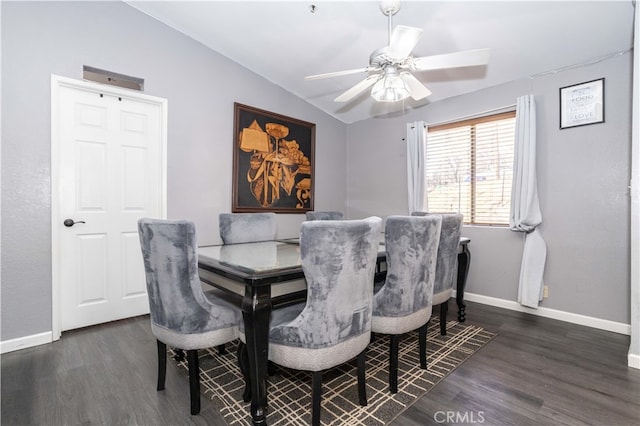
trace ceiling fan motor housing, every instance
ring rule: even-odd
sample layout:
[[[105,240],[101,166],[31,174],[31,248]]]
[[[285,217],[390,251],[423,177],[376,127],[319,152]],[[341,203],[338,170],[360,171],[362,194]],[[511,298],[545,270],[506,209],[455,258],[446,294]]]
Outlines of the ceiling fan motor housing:
[[[391,59],[389,55],[389,50],[388,45],[375,50],[372,52],[369,59],[369,63],[371,67],[379,68],[383,68],[391,62]]]
[[[408,66],[411,56],[402,58],[395,58],[391,56],[389,46],[385,46],[375,50],[372,52],[369,59],[369,63],[371,67],[383,69],[390,65],[396,65],[401,67]]]

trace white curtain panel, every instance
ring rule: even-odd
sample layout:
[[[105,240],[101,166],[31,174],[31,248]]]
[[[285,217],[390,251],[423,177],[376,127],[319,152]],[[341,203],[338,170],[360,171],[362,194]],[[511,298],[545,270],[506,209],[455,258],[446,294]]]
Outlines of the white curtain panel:
[[[526,233],[519,281],[518,302],[525,307],[537,308],[543,296],[543,276],[546,259],[546,244],[537,226],[542,222],[537,189],[536,168],[536,120],[535,103],[533,95],[526,95],[518,98],[516,105],[516,127],[513,174],[513,183],[511,196],[510,229],[514,231]]]
[[[407,136],[406,140],[407,152],[407,173],[408,195],[408,202],[409,214],[415,211],[425,211],[427,207],[426,203],[425,182],[425,169],[427,134],[427,129],[426,124],[422,121],[415,121],[417,122],[407,123]]]

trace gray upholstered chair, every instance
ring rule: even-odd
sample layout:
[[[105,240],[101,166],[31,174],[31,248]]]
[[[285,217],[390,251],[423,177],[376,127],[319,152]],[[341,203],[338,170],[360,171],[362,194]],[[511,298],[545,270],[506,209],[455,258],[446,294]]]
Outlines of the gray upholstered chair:
[[[219,228],[220,236],[225,244],[233,244],[266,241],[270,241],[275,239],[277,230],[276,213],[221,213],[219,216]]]
[[[457,280],[458,256],[458,248],[462,230],[463,222],[463,215],[455,213],[439,213],[413,212],[412,215],[421,216],[434,214],[442,216],[442,225],[439,245],[433,296],[433,306],[440,305],[440,329],[441,335],[446,335],[446,320],[448,309],[448,303]]]
[[[387,270],[386,279],[382,286],[375,288],[372,323],[372,332],[390,335],[389,362],[389,388],[391,393],[397,393],[398,381],[398,346],[401,335],[419,329],[419,356],[421,368],[426,369],[426,338],[428,323],[431,317],[433,290],[436,271],[437,256],[442,220],[440,216],[419,217],[415,216],[388,216],[385,226],[385,242]]]
[[[359,405],[367,405],[365,382],[365,351],[370,340],[373,290],[373,277],[376,263],[382,220],[376,216],[365,219],[346,221],[305,221],[301,226],[300,246],[301,262],[308,286],[306,303],[289,306],[274,312],[270,323],[269,344],[269,359],[278,365],[294,369],[312,372],[312,425],[320,425],[322,371],[337,366],[357,357]]]
[[[313,220],[342,220],[344,216],[342,212],[338,211],[307,211],[306,214],[306,220],[310,221]]]
[[[146,276],[146,282],[150,307],[151,330],[157,340],[158,366],[157,390],[163,390],[165,386],[166,368],[166,345],[187,351],[190,387],[191,414],[199,414],[200,404],[198,350],[224,344],[238,338],[238,324],[241,320],[240,309],[211,294],[203,292],[198,272],[195,226],[192,222],[183,220],[159,220],[146,218],[138,220],[138,229]]]

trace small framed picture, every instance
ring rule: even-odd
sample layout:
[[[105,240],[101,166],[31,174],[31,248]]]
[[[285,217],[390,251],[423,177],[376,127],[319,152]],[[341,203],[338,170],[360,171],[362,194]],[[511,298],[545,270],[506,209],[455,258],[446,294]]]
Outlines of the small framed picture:
[[[604,78],[560,88],[560,129],[564,129],[574,127],[604,122]]]

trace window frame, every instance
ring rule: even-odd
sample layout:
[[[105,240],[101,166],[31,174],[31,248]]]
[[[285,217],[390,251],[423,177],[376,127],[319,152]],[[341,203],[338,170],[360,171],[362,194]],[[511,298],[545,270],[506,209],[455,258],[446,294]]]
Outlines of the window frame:
[[[509,227],[508,223],[486,222],[480,222],[476,221],[476,208],[477,196],[476,192],[477,178],[477,137],[476,126],[479,124],[503,120],[516,118],[516,109],[508,111],[486,115],[479,117],[459,120],[427,127],[427,146],[425,158],[425,164],[427,159],[429,148],[429,133],[464,127],[470,127],[470,153],[469,157],[470,193],[470,204],[469,209],[471,218],[465,217],[464,225],[482,226]],[[510,183],[513,185],[513,178]],[[515,143],[515,133],[514,135],[514,145]],[[425,187],[425,197],[426,195],[426,185]],[[461,210],[459,205],[458,210]]]

